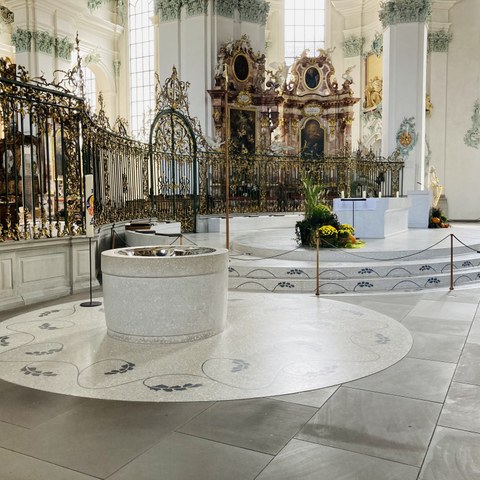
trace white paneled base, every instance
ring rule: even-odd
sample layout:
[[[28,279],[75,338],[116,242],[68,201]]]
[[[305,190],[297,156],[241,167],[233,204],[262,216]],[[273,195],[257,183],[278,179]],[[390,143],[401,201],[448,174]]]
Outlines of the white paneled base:
[[[18,242],[7,242],[3,244],[0,253],[0,310],[4,310],[60,297],[76,292],[88,290],[90,277],[88,240],[85,236],[77,238],[56,238],[45,240],[34,240]],[[92,243],[92,274],[95,278],[95,252],[96,244],[95,239]],[[93,277],[92,285],[97,287],[98,281]]]

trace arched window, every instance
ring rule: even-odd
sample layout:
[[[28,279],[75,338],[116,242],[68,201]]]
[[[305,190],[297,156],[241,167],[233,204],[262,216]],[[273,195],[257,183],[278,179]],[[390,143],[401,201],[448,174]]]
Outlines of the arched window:
[[[97,98],[96,85],[96,78],[94,73],[89,67],[83,67],[83,74],[85,93],[85,97],[87,102],[90,106],[92,112],[96,112],[96,102]]]
[[[287,65],[291,65],[296,57],[298,57],[305,49],[309,49],[309,56],[317,56],[317,48],[324,48],[325,0],[285,0],[285,8],[284,12],[285,24],[285,60]]]
[[[152,20],[154,13],[153,0],[130,0],[129,5],[128,23],[129,27],[129,55],[130,77],[130,120],[132,137],[146,139],[145,127],[150,123],[152,110],[154,106],[155,95],[154,90],[154,31]]]

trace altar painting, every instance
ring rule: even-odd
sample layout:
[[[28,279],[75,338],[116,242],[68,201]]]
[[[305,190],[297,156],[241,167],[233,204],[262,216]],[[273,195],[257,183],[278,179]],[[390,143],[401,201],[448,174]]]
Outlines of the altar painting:
[[[232,151],[235,153],[248,154],[254,154],[256,149],[256,109],[242,109],[230,108],[230,139]]]

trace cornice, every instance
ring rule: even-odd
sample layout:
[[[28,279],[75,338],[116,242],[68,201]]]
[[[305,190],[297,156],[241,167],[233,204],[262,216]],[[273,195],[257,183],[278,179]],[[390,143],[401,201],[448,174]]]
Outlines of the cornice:
[[[462,0],[432,0],[432,9],[435,10],[449,10],[457,3]]]
[[[331,4],[341,15],[347,18],[349,17],[356,16],[372,12],[378,12],[380,0],[332,0]]]
[[[361,15],[363,7],[361,1],[355,0],[332,0],[331,4],[337,11],[345,17],[356,16]]]

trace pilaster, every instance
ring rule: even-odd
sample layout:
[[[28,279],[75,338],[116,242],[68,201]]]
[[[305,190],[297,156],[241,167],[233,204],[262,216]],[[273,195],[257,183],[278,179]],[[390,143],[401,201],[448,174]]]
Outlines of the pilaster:
[[[383,80],[382,155],[389,156],[398,148],[405,161],[403,192],[424,189],[425,119],[426,74],[427,56],[427,32],[426,21],[429,17],[431,10],[430,0],[398,0],[384,3],[379,14],[380,19],[385,29],[383,35]]]

